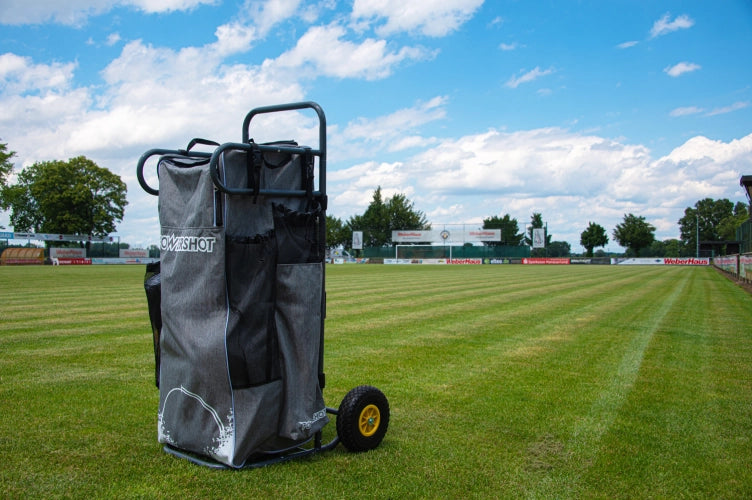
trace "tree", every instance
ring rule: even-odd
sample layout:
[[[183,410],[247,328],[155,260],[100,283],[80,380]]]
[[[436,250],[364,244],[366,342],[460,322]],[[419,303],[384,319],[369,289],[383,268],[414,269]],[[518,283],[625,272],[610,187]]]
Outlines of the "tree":
[[[699,241],[713,241],[734,240],[737,228],[748,218],[747,205],[738,201],[735,206],[729,199],[714,200],[709,197],[696,202],[694,207],[687,207],[682,218],[678,221],[680,228],[680,238],[683,244],[686,255],[694,255],[696,251],[699,232]]]
[[[515,218],[511,218],[509,214],[505,214],[503,217],[493,216],[483,220],[483,229],[501,229],[501,242],[485,242],[486,245],[491,246],[517,246],[521,244],[524,235],[519,232],[519,228],[517,220]]]
[[[682,256],[681,249],[681,242],[677,239],[669,239],[664,241],[656,240],[649,247],[650,256],[657,257],[678,257]]]
[[[7,151],[7,144],[0,142],[0,202],[2,202],[2,191],[7,184],[8,179],[13,169],[13,165],[10,160],[16,153],[13,151]]]
[[[729,215],[721,220],[718,226],[718,234],[720,239],[728,241],[736,240],[736,234],[737,230],[743,223],[749,219],[749,214],[747,205],[741,202],[737,202],[734,207],[733,214]]]
[[[420,230],[431,229],[423,213],[414,209],[414,204],[401,194],[397,194],[384,202],[382,198],[380,185],[375,191],[371,202],[363,215],[350,217],[346,225],[350,231],[363,231],[363,246],[378,247],[392,244],[391,235],[393,230]]]
[[[6,187],[9,177],[13,170],[13,165],[10,160],[15,154],[15,152],[6,150],[8,145],[0,142],[0,209],[5,210],[8,208],[8,204],[6,200]],[[0,225],[0,229],[4,229],[4,227]]]
[[[551,241],[546,250],[546,255],[550,257],[569,257],[571,254],[571,247],[569,243],[565,241]]]
[[[587,229],[581,233],[580,243],[586,250],[586,257],[593,257],[593,249],[597,247],[604,247],[609,241],[605,228],[593,222],[589,222]]]
[[[646,222],[645,218],[641,216],[636,216],[630,213],[625,215],[623,222],[617,225],[613,232],[614,239],[622,246],[632,250],[636,256],[639,256],[640,250],[649,247],[655,239],[654,235],[655,227]]]
[[[328,249],[335,248],[340,246],[347,247],[350,245],[352,236],[351,232],[340,219],[331,215],[326,215],[326,230],[327,234],[326,245]]]
[[[20,171],[16,184],[5,188],[6,200],[11,210],[10,221],[16,231],[39,232],[102,236],[115,231],[115,223],[121,221],[127,204],[125,183],[115,174],[81,155],[66,162],[60,161],[38,162]]]

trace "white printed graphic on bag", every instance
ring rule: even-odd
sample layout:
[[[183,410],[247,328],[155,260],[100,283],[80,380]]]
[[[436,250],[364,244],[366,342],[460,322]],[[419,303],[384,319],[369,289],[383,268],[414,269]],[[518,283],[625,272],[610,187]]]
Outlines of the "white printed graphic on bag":
[[[231,412],[228,416],[228,421],[227,425],[223,424],[216,410],[206,403],[206,401],[198,395],[189,391],[181,386],[170,390],[165,397],[164,403],[162,409],[158,415],[158,436],[159,442],[176,445],[169,432],[169,426],[166,422],[164,416],[169,398],[174,394],[186,396],[198,402],[201,407],[210,414],[217,427],[217,431],[213,439],[214,447],[207,447],[203,452],[221,462],[228,462],[233,458],[234,438],[234,433],[233,416]]]

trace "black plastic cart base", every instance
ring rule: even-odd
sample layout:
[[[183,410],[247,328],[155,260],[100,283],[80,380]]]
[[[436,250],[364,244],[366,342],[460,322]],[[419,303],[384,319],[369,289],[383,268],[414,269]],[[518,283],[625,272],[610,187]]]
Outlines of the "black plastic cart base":
[[[255,469],[303,458],[327,451],[333,450],[340,442],[339,436],[335,436],[331,441],[325,444],[321,443],[321,432],[319,432],[312,438],[313,446],[309,448],[305,448],[305,444],[310,444],[310,441],[295,447],[283,453],[275,454],[269,454],[267,458],[263,456],[254,460],[249,460],[241,469]],[[236,470],[240,470],[224,464],[166,445],[162,449],[166,453],[198,465],[214,469],[223,470],[229,469]],[[338,411],[333,408],[327,408],[327,413],[337,415]]]

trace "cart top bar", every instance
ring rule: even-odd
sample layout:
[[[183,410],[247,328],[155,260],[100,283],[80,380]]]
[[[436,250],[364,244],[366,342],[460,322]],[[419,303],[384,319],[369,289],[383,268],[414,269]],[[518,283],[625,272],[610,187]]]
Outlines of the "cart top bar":
[[[226,143],[219,146],[213,153],[194,151],[189,150],[196,144],[208,144],[212,141],[207,141],[194,139],[186,150],[158,149],[152,149],[143,154],[139,160],[137,168],[137,176],[139,184],[148,194],[159,195],[159,190],[148,185],[145,179],[143,171],[146,161],[152,156],[176,155],[201,160],[210,160],[210,171],[212,179],[217,189],[228,194],[241,195],[262,195],[299,197],[311,195],[325,199],[326,195],[326,119],[323,110],[317,103],[310,101],[253,108],[246,116],[243,124],[242,137],[243,143]],[[256,194],[253,189],[241,188],[231,188],[223,184],[220,177],[218,164],[221,153],[230,149],[246,151],[250,151],[251,147],[249,143],[249,130],[252,119],[258,115],[277,112],[303,110],[310,109],[316,112],[319,122],[319,142],[318,149],[279,145],[255,145],[263,151],[297,154],[309,154],[319,157],[319,189],[310,194],[303,190],[261,190]]]

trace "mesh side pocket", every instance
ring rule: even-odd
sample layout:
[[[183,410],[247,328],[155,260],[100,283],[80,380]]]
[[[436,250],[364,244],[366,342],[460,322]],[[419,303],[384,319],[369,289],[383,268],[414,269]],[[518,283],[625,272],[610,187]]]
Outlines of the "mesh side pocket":
[[[284,398],[279,431],[279,436],[295,440],[307,439],[322,428],[328,421],[318,376],[318,367],[321,337],[322,292],[323,263],[309,263],[307,264],[281,264],[277,266],[276,301],[276,324],[282,361]]]
[[[300,212],[291,210],[281,205],[273,205],[273,215],[278,251],[278,264],[312,263],[323,261],[323,254],[319,239],[319,234],[321,211]]]
[[[274,288],[276,264],[275,241],[273,234],[269,234],[252,238],[227,237],[227,277],[229,310],[226,341],[228,362],[232,389],[239,389],[262,385],[280,377],[277,339],[274,322]]]

